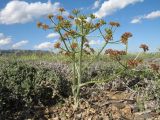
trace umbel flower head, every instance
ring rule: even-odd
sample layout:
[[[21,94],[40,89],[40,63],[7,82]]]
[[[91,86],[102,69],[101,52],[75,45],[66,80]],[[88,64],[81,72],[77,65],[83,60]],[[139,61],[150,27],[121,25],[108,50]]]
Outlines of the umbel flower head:
[[[145,44],[141,44],[140,47],[141,48],[145,51],[144,52],[148,51],[149,49],[149,47]]]
[[[96,17],[94,14],[90,14],[90,18],[93,19],[97,18]]]
[[[76,49],[78,45],[77,43],[72,43],[71,46],[72,49]]]
[[[106,34],[105,39],[107,43],[109,40],[112,40],[113,36],[112,30],[110,29],[105,29]]]
[[[117,22],[110,22],[109,24],[112,26],[119,27],[121,25]]]
[[[37,26],[38,28],[42,27],[42,23],[41,22],[37,22]]]
[[[50,19],[54,17],[53,14],[49,14],[48,17]]]
[[[107,49],[105,52],[105,54],[109,54],[111,57],[121,56],[122,55],[126,55],[126,52],[122,50],[122,51],[110,49]]]
[[[128,41],[129,38],[132,37],[132,33],[128,32],[125,32],[121,37],[121,42],[126,45]]]
[[[142,63],[142,60],[137,60],[131,59],[127,61],[128,65],[130,68],[134,68],[138,66],[138,64]]]
[[[49,26],[45,24],[42,24],[42,28],[45,30],[49,29]]]
[[[59,15],[58,14],[57,18],[60,22],[61,21],[64,19],[63,16]]]
[[[54,48],[60,48],[61,44],[60,42],[56,42],[54,45]]]
[[[61,12],[64,12],[66,10],[63,8],[59,8],[60,13]]]
[[[75,9],[71,12],[75,15],[77,15],[81,12],[79,10]]]
[[[70,15],[69,14],[68,18],[73,19],[74,19],[74,16]]]

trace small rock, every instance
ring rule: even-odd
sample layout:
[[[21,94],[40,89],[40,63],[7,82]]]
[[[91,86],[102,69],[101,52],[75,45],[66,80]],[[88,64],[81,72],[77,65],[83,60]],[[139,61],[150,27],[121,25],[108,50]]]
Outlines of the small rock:
[[[116,106],[112,105],[111,106],[111,112],[113,119],[120,119],[121,117],[120,111],[119,110]]]
[[[151,110],[147,110],[143,112],[138,112],[134,114],[135,116],[134,115],[134,120],[143,120],[151,118],[154,116]]]
[[[122,116],[128,119],[133,119],[132,109],[130,105],[126,105],[125,108],[124,108],[121,110]]]

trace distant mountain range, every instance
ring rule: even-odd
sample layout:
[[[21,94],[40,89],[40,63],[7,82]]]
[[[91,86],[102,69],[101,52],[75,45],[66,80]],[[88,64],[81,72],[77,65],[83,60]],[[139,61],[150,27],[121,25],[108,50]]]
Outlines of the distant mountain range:
[[[19,54],[23,53],[21,54],[26,53],[30,53],[28,54],[35,53],[50,53],[50,51],[36,50],[0,50],[0,54],[8,54],[21,53]]]

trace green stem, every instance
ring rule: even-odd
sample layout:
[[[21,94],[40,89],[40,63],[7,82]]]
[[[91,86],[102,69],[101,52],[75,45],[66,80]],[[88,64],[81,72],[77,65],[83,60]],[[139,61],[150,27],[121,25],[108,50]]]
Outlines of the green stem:
[[[102,83],[112,80],[116,78],[117,78],[117,76],[123,72],[123,68],[121,71],[113,76],[112,76],[106,80],[102,80],[96,81],[98,80],[92,81],[91,81],[83,83],[80,84],[80,87],[82,87],[89,84],[94,83],[98,84],[99,82],[99,84]]]
[[[75,98],[75,103],[77,107],[79,106],[77,106],[79,103],[79,95],[80,87],[82,76],[82,63],[83,49],[83,45],[85,38],[85,36],[83,34],[83,23],[82,21],[82,26],[81,31],[82,35],[81,40],[80,50],[79,63],[79,70],[78,79],[77,88],[77,92]]]
[[[74,71],[73,76],[73,83],[72,92],[75,97],[76,92],[75,94],[75,92],[76,88],[75,90],[76,86],[76,66],[75,53],[73,55],[73,73]]]
[[[69,53],[70,51],[65,41],[63,36],[62,35],[60,31],[57,32],[60,34],[60,35],[63,42],[65,46],[68,51]]]
[[[125,49],[126,52],[126,56],[128,53],[128,42],[127,40],[126,47],[126,51]],[[126,69],[127,67],[127,60],[126,62]]]
[[[127,40],[126,47],[126,55],[128,52],[128,42]]]

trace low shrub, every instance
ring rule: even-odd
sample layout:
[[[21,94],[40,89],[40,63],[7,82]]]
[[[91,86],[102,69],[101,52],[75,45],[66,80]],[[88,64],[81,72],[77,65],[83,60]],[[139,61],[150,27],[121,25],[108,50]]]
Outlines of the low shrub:
[[[1,119],[7,119],[15,113],[22,110],[26,108],[31,108],[36,105],[41,106],[39,105],[44,105],[46,106],[56,104],[56,103],[61,101],[63,97],[67,97],[71,94],[69,92],[65,92],[70,88],[69,83],[67,80],[62,78],[54,72],[54,70],[46,68],[36,67],[19,61],[17,62],[7,62],[1,63],[0,72],[0,113]]]

